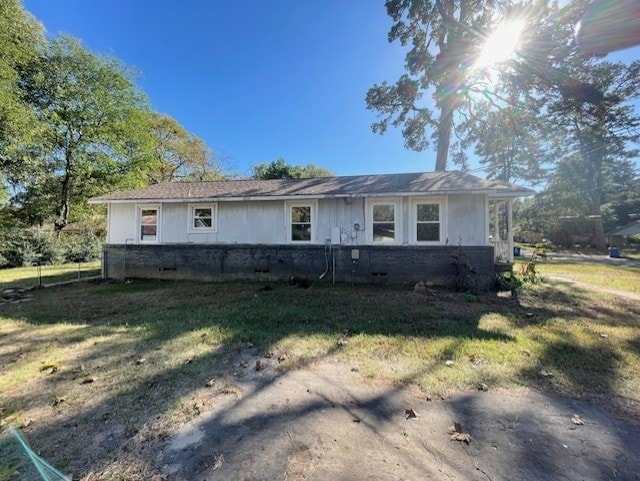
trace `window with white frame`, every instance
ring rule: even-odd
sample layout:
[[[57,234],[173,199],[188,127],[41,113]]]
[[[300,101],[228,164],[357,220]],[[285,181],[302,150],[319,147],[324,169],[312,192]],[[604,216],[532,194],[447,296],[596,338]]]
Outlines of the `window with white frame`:
[[[291,242],[300,243],[305,242],[309,243],[313,241],[314,237],[315,213],[315,205],[312,203],[287,203],[288,231],[288,240]]]
[[[189,204],[189,231],[195,233],[216,232],[217,222],[217,204],[213,203],[214,204]]]
[[[139,242],[158,242],[159,238],[159,228],[160,210],[159,206],[140,206],[138,209],[138,238]]]
[[[415,225],[415,237],[414,239],[416,243],[441,243],[442,235],[442,202],[431,200],[419,200],[414,202],[413,213]]]
[[[400,242],[400,231],[401,205],[399,201],[393,200],[381,199],[369,203],[369,212],[368,237],[374,243],[381,243],[394,244]]]

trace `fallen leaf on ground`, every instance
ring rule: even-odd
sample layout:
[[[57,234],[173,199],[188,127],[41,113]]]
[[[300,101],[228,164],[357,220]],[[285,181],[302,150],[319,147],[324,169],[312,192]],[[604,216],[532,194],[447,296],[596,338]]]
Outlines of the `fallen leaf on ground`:
[[[445,363],[446,366],[450,367],[454,365],[454,361],[452,360],[446,360]]]
[[[136,360],[136,365],[141,365],[146,363],[147,362],[146,358],[140,358]]]
[[[277,362],[284,362],[288,357],[286,353],[284,353],[280,355],[277,360],[279,361]]]
[[[576,414],[575,413],[571,419],[571,420],[574,425],[583,425],[586,423]]]
[[[338,346],[344,346],[348,344],[348,340],[341,338],[342,339],[338,340]]]
[[[46,371],[50,374],[52,374],[58,371],[60,366],[56,363],[45,363],[40,367],[40,371],[42,372]]]
[[[210,387],[215,387],[216,383],[216,380],[214,379],[210,379],[208,382],[207,380],[206,387],[212,388]]]
[[[471,362],[475,362],[476,358],[476,355],[474,354],[470,355],[469,356],[469,361]]]
[[[405,414],[406,419],[415,419],[419,418],[419,415],[412,409],[406,409]]]
[[[89,384],[94,382],[95,380],[96,379],[92,376],[89,376],[85,378],[81,381],[81,384]]]
[[[469,444],[471,440],[471,438],[469,434],[465,433],[459,433],[455,432],[457,433],[452,434],[451,439]]]
[[[52,406],[56,406],[60,404],[65,401],[66,401],[66,398],[62,397],[58,397],[60,398],[57,398],[53,401]]]
[[[539,374],[544,377],[552,378],[554,376],[553,373],[549,372],[544,369],[542,369]]]
[[[529,350],[525,349],[521,350],[521,352],[527,356],[530,356],[531,354]]]
[[[465,433],[460,423],[454,422],[454,425],[450,427],[448,431],[451,435],[450,439],[462,442],[469,444],[471,440],[471,436],[467,433]]]
[[[187,359],[184,362],[184,364],[189,364],[193,363],[194,359],[195,358],[191,357]]]
[[[28,427],[33,423],[33,419],[29,418],[21,423],[20,428],[23,429]]]
[[[599,334],[601,338],[607,338],[609,337],[608,334],[605,333],[601,333]]]
[[[214,454],[213,459],[214,457],[214,462],[212,467],[212,471],[214,471],[218,469],[222,466],[224,462],[224,458],[223,454]]]

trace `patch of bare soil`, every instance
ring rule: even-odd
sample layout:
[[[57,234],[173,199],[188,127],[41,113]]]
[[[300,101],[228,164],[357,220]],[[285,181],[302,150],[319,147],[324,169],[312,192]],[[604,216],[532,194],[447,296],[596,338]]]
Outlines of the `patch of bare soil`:
[[[234,364],[236,389],[213,390],[206,411],[189,424],[171,433],[158,444],[155,462],[161,473],[155,477],[168,481],[331,480],[494,480],[601,479],[640,480],[640,424],[618,419],[594,404],[550,397],[531,391],[508,392],[482,391],[464,393],[448,399],[431,400],[408,389],[364,384],[350,366],[329,361],[286,372],[279,371],[277,358],[266,359],[248,350]]]

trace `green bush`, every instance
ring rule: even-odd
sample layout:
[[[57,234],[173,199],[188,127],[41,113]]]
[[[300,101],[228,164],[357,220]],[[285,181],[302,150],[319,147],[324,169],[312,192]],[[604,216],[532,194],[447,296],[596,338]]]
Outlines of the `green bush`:
[[[40,229],[14,229],[4,233],[0,237],[0,267],[22,267],[40,264],[45,265],[58,264],[68,262],[87,262],[99,259],[101,255],[102,241],[95,235],[91,233],[71,234],[60,234]]]

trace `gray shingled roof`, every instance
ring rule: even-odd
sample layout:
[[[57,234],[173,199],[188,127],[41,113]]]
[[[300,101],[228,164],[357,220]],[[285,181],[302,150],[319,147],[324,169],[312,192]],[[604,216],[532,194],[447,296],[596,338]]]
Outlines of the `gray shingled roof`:
[[[635,235],[640,234],[640,221],[635,221],[623,226],[615,229],[607,234],[609,236],[616,236]]]
[[[307,198],[320,197],[375,196],[390,194],[415,194],[484,193],[497,196],[514,197],[533,195],[533,190],[502,181],[482,179],[467,173],[455,171],[440,172],[343,176],[306,179],[248,180],[231,180],[200,182],[176,182],[155,184],[146,188],[112,193],[90,199],[89,203],[101,203],[135,201],[168,201],[206,199],[258,199],[274,197]]]

